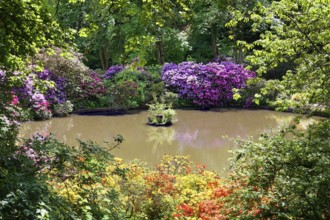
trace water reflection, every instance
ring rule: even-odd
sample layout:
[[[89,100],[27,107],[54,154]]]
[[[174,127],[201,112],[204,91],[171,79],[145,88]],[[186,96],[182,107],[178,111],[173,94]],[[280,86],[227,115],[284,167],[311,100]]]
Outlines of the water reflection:
[[[150,143],[152,146],[152,154],[156,154],[158,152],[158,148],[164,145],[170,146],[171,145],[172,145],[175,138],[175,130],[172,128],[174,127],[149,127],[151,128],[147,129],[147,139],[146,141]]]
[[[77,145],[76,139],[86,140],[90,139],[102,144],[105,141],[112,142],[112,138],[118,134],[122,134],[125,140],[119,149],[114,149],[113,154],[127,160],[131,160],[137,158],[148,162],[152,165],[159,163],[164,154],[171,154],[190,155],[192,160],[206,165],[209,169],[219,171],[228,165],[229,150],[235,148],[233,139],[238,137],[245,138],[249,136],[255,137],[260,133],[274,129],[285,122],[291,122],[296,118],[294,114],[260,110],[259,111],[241,110],[194,111],[192,110],[177,110],[177,122],[172,127],[151,127],[146,125],[147,112],[138,112],[133,114],[114,116],[79,116],[75,115],[69,118],[55,118],[48,121],[24,123],[20,129],[20,136],[26,138],[30,137],[36,132],[43,134],[54,133],[59,140],[70,145]],[[310,119],[309,123],[316,119]]]

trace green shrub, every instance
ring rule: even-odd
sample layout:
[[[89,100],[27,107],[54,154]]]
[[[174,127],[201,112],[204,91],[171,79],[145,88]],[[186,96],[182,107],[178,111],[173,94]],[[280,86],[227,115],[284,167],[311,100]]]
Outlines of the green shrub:
[[[171,106],[166,104],[157,102],[158,103],[153,104],[149,104],[148,117],[148,124],[153,125],[168,125],[172,124],[173,118],[173,117],[176,113],[175,114],[175,110],[172,109]]]
[[[270,107],[275,107],[274,104],[275,101],[279,92],[280,88],[275,89],[273,89],[277,87],[272,87],[272,89],[270,89],[266,86],[276,83],[276,81],[272,80],[267,81],[264,79],[257,77],[256,78],[252,78],[247,81],[247,85],[244,88],[240,89],[234,89],[234,99],[240,106],[247,107],[265,106]]]
[[[309,127],[308,131],[300,131],[295,129],[294,126],[282,130],[278,133],[274,134],[263,134],[257,142],[250,140],[241,144],[241,148],[234,154],[234,161],[233,166],[234,172],[233,177],[235,181],[242,183],[241,188],[235,192],[236,197],[232,199],[230,205],[237,208],[232,214],[240,215],[240,217],[253,219],[257,216],[264,218],[277,219],[330,219],[330,213],[329,209],[330,203],[330,134],[330,120],[325,120]],[[256,211],[251,212],[252,208]]]
[[[66,103],[59,104],[55,104],[54,107],[54,115],[58,116],[63,117],[69,116],[70,114],[73,110],[73,106],[71,102],[69,101],[64,102]]]
[[[106,181],[106,175],[123,177],[125,174],[125,170],[119,167],[114,158],[108,151],[109,150],[118,146],[124,139],[120,136],[116,136],[114,145],[110,145],[110,149],[105,150],[95,143],[91,141],[83,142],[81,140],[78,148],[68,146],[55,140],[52,136],[43,137],[45,136],[38,135],[31,139],[25,140],[21,145],[16,145],[16,141],[17,129],[16,124],[8,124],[8,118],[2,116],[0,119],[1,128],[0,133],[2,139],[0,143],[0,219],[121,219],[119,215],[121,211],[117,193]],[[108,167],[112,167],[111,172]]]
[[[104,103],[108,105],[108,107],[113,108],[127,109],[139,107],[145,107],[146,103],[150,102],[154,96],[161,96],[164,91],[164,86],[161,80],[160,75],[160,67],[156,66],[144,68],[139,68],[135,69],[135,68],[128,67],[124,70],[118,73],[110,79],[104,80],[104,86],[108,89],[109,93],[107,98],[104,98]]]
[[[68,204],[64,199],[57,195],[49,189],[45,181],[45,176],[42,172],[46,167],[46,161],[50,159],[44,152],[44,150],[37,150],[33,149],[31,143],[26,143],[19,147],[15,145],[16,139],[15,130],[13,133],[13,128],[9,130],[10,134],[7,133],[5,140],[11,140],[11,142],[5,141],[0,142],[0,219],[75,219],[75,214]]]
[[[125,174],[125,169],[121,169],[117,164],[112,154],[109,153],[109,149],[105,149],[101,147],[93,141],[79,141],[79,147],[75,148],[71,148],[58,142],[52,138],[47,138],[42,142],[38,142],[33,145],[40,149],[47,149],[49,157],[52,158],[47,164],[47,182],[54,192],[65,200],[73,211],[79,216],[85,219],[119,219],[120,208],[121,204],[118,200],[118,192],[107,182],[107,176],[119,176],[123,177]],[[116,148],[123,140],[121,136],[117,136],[115,140],[115,144],[110,146],[110,148]]]

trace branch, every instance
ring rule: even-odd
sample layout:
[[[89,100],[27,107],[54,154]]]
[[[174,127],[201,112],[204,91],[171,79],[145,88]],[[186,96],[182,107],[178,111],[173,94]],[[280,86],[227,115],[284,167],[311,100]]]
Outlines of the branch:
[[[293,18],[288,14],[286,14],[288,17],[294,24],[297,28],[307,39],[311,44],[317,51],[318,52],[323,55],[325,55],[323,51],[321,51],[319,47],[313,42],[306,32],[302,30],[294,18]]]
[[[55,15],[59,14],[58,13],[59,9],[60,0],[57,0],[56,7]]]

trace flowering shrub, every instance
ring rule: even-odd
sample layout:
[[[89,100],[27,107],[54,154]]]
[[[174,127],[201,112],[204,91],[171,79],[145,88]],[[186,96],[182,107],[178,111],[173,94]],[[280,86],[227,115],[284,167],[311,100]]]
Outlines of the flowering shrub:
[[[33,94],[32,99],[31,97],[32,106],[35,116],[36,119],[40,119],[42,120],[51,118],[52,114],[51,110],[49,108],[49,103],[45,98],[43,94],[36,92],[38,93]]]
[[[89,77],[81,82],[81,94],[82,98],[87,99],[93,99],[101,97],[103,95],[107,94],[107,91],[104,85],[103,85],[101,77],[96,73],[94,72],[90,72],[89,75]]]
[[[13,89],[13,91],[18,97],[20,102],[25,105],[27,106],[30,103],[32,95],[34,94],[35,85],[34,81],[35,75],[31,74],[30,74],[25,77],[23,84],[20,84],[20,86]],[[22,78],[24,78],[23,76]]]
[[[199,219],[203,220],[222,219],[279,219],[283,217],[307,219],[329,219],[329,207],[329,152],[327,148],[329,140],[329,120],[317,126],[313,126],[306,134],[298,131],[298,140],[288,140],[283,137],[289,132],[285,131],[275,135],[262,135],[257,145],[250,141],[245,142],[236,153],[233,168],[235,172],[229,174],[226,179],[219,177],[216,173],[206,170],[205,165],[195,165],[190,161],[188,156],[176,156],[164,155],[163,159],[156,169],[150,169],[141,162],[135,161],[124,164],[120,158],[115,158],[98,146],[93,142],[80,142],[79,148],[71,148],[51,138],[40,137],[17,148],[14,159],[20,161],[24,159],[29,160],[24,164],[40,175],[46,175],[48,187],[55,195],[64,200],[66,207],[69,211],[61,214],[65,215],[69,213],[76,218],[97,219],[107,218],[114,219]],[[0,211],[5,210],[0,202]],[[15,207],[14,203],[9,207]],[[309,203],[314,204],[309,207]]]
[[[116,108],[125,109],[134,108],[143,105],[146,100],[148,92],[146,86],[152,83],[148,80],[150,80],[149,75],[145,73],[143,69],[139,70],[133,70],[126,69],[119,72],[114,76],[109,79],[106,79],[104,82],[109,92],[110,100],[109,104],[112,108]]]
[[[65,78],[54,74],[46,67],[44,70],[36,73],[39,79],[44,80],[53,84],[53,86],[48,86],[45,96],[45,97],[49,102],[51,104],[61,104],[67,101],[67,95],[65,89],[66,89],[66,85],[67,83]]]
[[[163,68],[162,78],[167,88],[178,93],[181,98],[185,98],[191,101],[201,107],[222,106],[224,105],[233,99],[233,88],[242,88],[245,86],[247,79],[254,77],[255,73],[245,69],[241,66],[230,62],[222,62],[221,64],[217,63],[199,64],[192,62],[184,62],[177,65],[172,63],[166,64]]]
[[[113,107],[117,106],[120,108],[126,109],[131,108],[137,107],[141,104],[143,97],[141,93],[140,93],[142,88],[143,90],[143,84],[130,80],[126,80],[128,81],[120,81],[113,84],[112,85],[109,89],[110,95],[111,95],[113,99],[113,104],[112,102]]]
[[[67,95],[65,85],[66,85],[66,81],[63,77],[55,76],[54,76],[52,80],[55,84],[55,86],[51,88],[50,87],[46,93],[46,99],[52,104],[61,104],[66,102],[67,100]]]
[[[232,165],[234,172],[231,178],[239,184],[235,193],[235,196],[228,205],[232,207],[232,216],[239,216],[244,219],[252,219],[256,217],[266,219],[330,219],[330,209],[329,211],[330,199],[329,195],[330,189],[330,147],[329,149],[330,138],[329,134],[330,128],[330,120],[325,120],[313,125],[312,125],[305,131],[295,130],[294,125],[280,130],[280,132],[261,135],[257,141],[248,140],[241,144],[240,147],[233,156]],[[239,200],[239,204],[234,202]]]
[[[0,146],[5,147],[13,147],[15,143],[16,135],[18,134],[17,123],[16,121],[9,118],[5,115],[0,114],[0,134],[1,144]],[[3,153],[2,151],[1,153]]]
[[[104,75],[104,83],[109,92],[108,97],[106,97],[107,105],[106,107],[124,109],[145,106],[145,104],[151,101],[155,97],[160,97],[164,92],[164,86],[160,76],[161,74],[161,67],[157,66],[141,67],[139,62],[139,58],[135,58],[137,59],[133,59],[131,64],[124,66],[118,65],[112,66],[108,69]]]
[[[114,77],[115,75],[119,73],[125,69],[124,66],[120,65],[116,65],[109,67],[109,68],[104,75],[105,80],[106,79],[110,79]]]
[[[47,137],[41,141],[34,141],[34,148],[39,152],[30,152],[33,160],[38,162],[48,160],[48,166],[43,166],[48,176],[48,186],[68,203],[74,214],[79,215],[75,219],[124,219],[117,216],[120,214],[122,206],[118,200],[118,181],[125,178],[125,169],[121,164],[120,160],[116,161],[114,157],[109,152],[92,141],[79,141],[79,150],[70,147],[62,144],[51,137]],[[110,146],[114,148],[120,144],[122,140],[121,136],[116,136],[114,145]],[[42,159],[38,155],[47,148],[47,154]],[[26,156],[31,157],[31,155]]]
[[[66,80],[65,88],[69,101],[79,94],[77,88],[80,88],[81,81],[88,75],[89,71],[88,67],[86,67],[82,61],[82,55],[73,51],[65,51],[60,48],[52,48],[52,52],[44,51],[36,55],[37,60],[44,66],[48,67],[48,68],[52,73],[55,76],[63,78]]]
[[[222,209],[225,199],[233,192],[227,186],[225,182],[217,174],[205,170],[205,166],[201,165],[197,165],[194,167],[188,156],[176,156],[164,155],[162,162],[157,167],[156,171],[151,171],[140,164],[135,163],[128,165],[127,180],[122,182],[120,197],[127,206],[126,210],[130,211],[126,214],[133,218],[158,219],[185,219],[189,218],[196,219],[217,219],[218,216],[225,215],[228,209]]]
[[[67,95],[65,90],[66,84],[66,80],[62,77],[57,76],[52,73],[47,67],[43,71],[33,72],[25,76],[21,73],[17,72],[15,73],[22,78],[23,82],[13,89],[13,97],[11,103],[15,105],[20,104],[26,110],[30,109],[33,110],[34,117],[37,119],[47,119],[51,117],[51,112],[50,107],[54,107],[55,105],[65,103],[67,100]],[[40,90],[44,91],[42,94]]]
[[[49,163],[47,162],[51,159],[50,158],[44,155],[42,155],[42,152],[38,152],[32,148],[32,142],[28,142],[24,145],[19,147],[17,151],[15,152],[15,156],[16,158],[25,157],[29,159],[29,161],[33,164],[31,165],[37,167],[41,164]]]
[[[79,90],[75,96],[72,100],[73,103],[76,108],[81,108],[85,109],[87,108],[104,107],[102,106],[101,105],[101,98],[107,95],[108,91],[103,82],[101,77],[95,72],[89,72],[87,76],[83,79],[80,82],[79,86],[77,87]]]

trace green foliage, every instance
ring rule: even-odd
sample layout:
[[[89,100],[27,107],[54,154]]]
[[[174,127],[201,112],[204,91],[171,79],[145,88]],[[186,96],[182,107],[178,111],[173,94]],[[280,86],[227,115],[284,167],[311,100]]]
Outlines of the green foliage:
[[[271,87],[270,85],[277,82],[278,81],[270,81],[272,80],[266,81],[266,80],[259,77],[255,77],[257,78],[252,78],[247,81],[247,86],[241,89],[234,89],[234,97],[233,95],[234,100],[238,101],[238,105],[245,107],[254,107],[258,106],[269,107],[273,107],[275,108],[277,106],[273,106],[274,101],[276,100],[277,96],[280,92],[280,88],[275,86]],[[263,95],[258,95],[261,94]]]
[[[163,33],[162,36],[162,42],[161,46],[163,47],[163,57],[165,62],[170,62],[179,63],[186,60],[186,57],[189,53],[191,49],[190,42],[188,42],[188,35],[187,31],[173,28],[164,28],[166,27],[162,28]],[[155,64],[159,63],[159,61],[156,55],[157,55],[157,48],[153,47],[148,51],[148,53],[146,58],[148,62],[148,64]]]
[[[242,184],[235,193],[237,197],[232,200],[241,202],[235,206],[238,214],[240,210],[247,210],[239,215],[253,218],[250,211],[254,208],[259,210],[257,215],[258,217],[275,219],[328,219],[330,216],[329,208],[330,202],[329,194],[330,188],[330,150],[329,146],[330,120],[325,120],[308,128],[307,132],[296,130],[294,126],[281,130],[279,133],[261,135],[257,142],[250,140],[240,144],[241,148],[235,152],[233,157],[234,181],[241,182]]]
[[[164,86],[161,80],[160,75],[160,66],[150,66],[145,68],[137,67],[130,65],[123,71],[117,74],[109,80],[105,80],[103,81],[106,88],[108,89],[109,93],[106,97],[103,97],[104,105],[111,108],[127,109],[139,107],[145,107],[145,103],[150,102],[154,97],[158,97],[162,95],[164,91]]]
[[[318,0],[316,1],[300,1],[283,0],[279,1],[274,1],[270,4],[257,4],[255,8],[246,16],[239,12],[235,13],[236,17],[228,25],[235,28],[239,22],[246,21],[253,21],[252,31],[261,32],[260,39],[250,44],[245,41],[237,42],[249,50],[253,50],[251,55],[246,58],[253,64],[258,66],[258,73],[263,74],[269,70],[277,67],[280,63],[291,62],[295,63],[279,83],[283,89],[275,104],[279,106],[283,109],[293,108],[307,110],[326,110],[329,106],[329,90],[330,86],[329,67],[329,60],[330,48],[328,43],[329,33],[328,23],[329,17],[329,1]]]
[[[71,102],[69,101],[64,102],[66,103],[59,104],[55,104],[54,107],[54,114],[55,116],[66,117],[70,115],[70,114],[73,110],[73,106]]]
[[[41,172],[45,166],[44,162],[49,159],[45,155],[46,149],[40,149],[36,150],[31,147],[31,143],[27,143],[18,148],[15,144],[16,138],[15,132],[13,132],[5,137],[4,140],[12,139],[12,146],[8,146],[7,141],[0,143],[1,150],[0,159],[0,213],[0,219],[35,219],[42,214],[46,218],[55,218],[59,219],[64,218],[73,219],[74,214],[67,205],[65,201],[49,190],[44,177],[45,177]],[[8,152],[4,153],[6,149]]]
[[[220,54],[231,55],[232,51],[233,43],[228,40],[228,30],[224,25],[230,20],[230,15],[227,9],[227,3],[222,3],[216,4],[219,2],[212,0],[196,0],[192,5],[192,9],[193,13],[192,17],[190,21],[190,26],[188,30],[188,41],[191,48],[189,55],[192,60],[199,62],[209,62],[212,58],[216,58]]]
[[[110,81],[105,81],[105,86],[108,88],[110,97],[112,97],[112,102],[110,103],[111,107],[116,108],[121,108],[125,109],[130,108],[134,108],[140,106],[144,103],[146,98],[145,94],[146,82],[146,77],[141,72],[137,71],[132,71],[128,69],[123,71],[118,74]]]
[[[125,175],[125,170],[118,167],[113,157],[108,150],[101,147],[94,142],[90,141],[79,141],[79,146],[77,149],[68,147],[59,143],[53,139],[49,139],[44,142],[42,148],[48,149],[51,154],[56,156],[50,165],[48,173],[48,182],[55,192],[64,197],[69,203],[72,209],[80,216],[87,219],[104,219],[108,218],[113,219],[119,219],[117,210],[121,204],[117,201],[118,196],[116,192],[107,184],[106,175],[119,176]],[[111,149],[116,148],[124,139],[120,136],[115,138],[116,143],[108,147]],[[115,168],[109,173],[109,166],[113,166]]]
[[[17,128],[18,122],[14,120],[19,118],[16,117],[20,114],[19,113],[18,109],[14,106],[8,106],[2,110],[4,110],[4,112],[0,112],[0,135],[1,143],[0,156],[4,158],[1,159],[5,159],[6,157],[14,148],[15,143],[17,134],[18,134],[18,126]],[[12,118],[13,115],[17,115],[17,116]]]
[[[180,24],[189,17],[189,10],[190,0],[178,1],[179,0],[171,1],[105,1],[101,0],[83,1],[68,2],[63,0],[55,1],[48,0],[50,7],[60,23],[63,27],[70,28],[76,33],[75,41],[82,52],[90,59],[87,63],[95,68],[107,69],[113,63],[128,63],[134,58],[139,56],[144,63],[154,63],[155,60],[159,61],[154,54],[150,56],[150,51],[157,51],[162,49],[157,46],[158,42],[162,42],[163,30],[164,27],[172,27],[177,30]],[[91,62],[98,61],[95,63]]]
[[[168,125],[172,124],[173,118],[173,117],[175,114],[175,110],[172,109],[171,106],[164,103],[161,103],[157,102],[154,104],[148,104],[149,107],[148,112],[148,124],[153,125]]]
[[[56,45],[62,45],[65,38],[60,29],[58,24],[52,19],[51,15],[47,12],[43,6],[43,0],[30,1],[10,0],[1,0],[0,5],[0,66],[4,66],[15,69],[24,66],[26,60],[28,56],[32,56],[40,50],[40,48],[49,47]]]
[[[109,166],[113,166],[114,168],[110,175],[124,176],[125,170],[118,167],[112,155],[95,143],[91,141],[83,142],[81,140],[78,148],[73,148],[57,141],[52,136],[46,137],[38,135],[34,139],[28,140],[21,146],[17,148],[15,153],[6,158],[1,157],[0,206],[0,218],[5,219],[35,219],[44,214],[44,219],[67,219],[88,218],[88,216],[98,219],[105,218],[118,219],[118,207],[116,203],[117,195],[105,182],[105,175],[109,175]],[[109,149],[114,149],[124,140],[120,135],[115,138],[115,143],[109,145]]]

